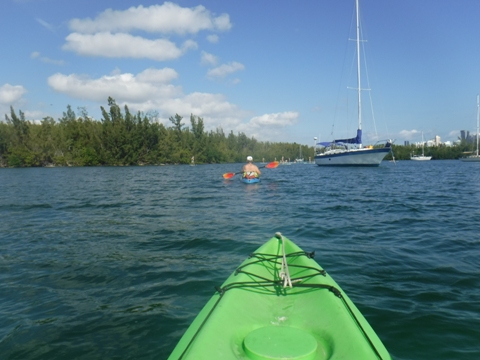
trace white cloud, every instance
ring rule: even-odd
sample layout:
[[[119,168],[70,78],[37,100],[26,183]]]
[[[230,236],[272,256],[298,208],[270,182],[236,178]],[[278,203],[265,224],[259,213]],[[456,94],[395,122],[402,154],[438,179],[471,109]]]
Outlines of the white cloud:
[[[126,10],[116,10],[108,9],[101,13],[96,18],[76,19],[71,20],[69,24],[72,31],[67,37],[63,49],[85,56],[97,56],[113,58],[145,58],[160,61],[170,60],[179,58],[189,50],[198,48],[197,43],[189,38],[181,45],[176,44],[173,40],[165,38],[152,39],[130,33],[141,31],[165,35],[170,34],[184,35],[195,34],[201,31],[226,31],[232,27],[228,14],[223,14],[219,16],[215,16],[202,5],[191,8],[183,8],[176,4],[167,1],[163,5],[159,5],[131,7]],[[208,40],[212,42],[218,41],[218,37],[211,35]]]
[[[421,132],[417,130],[413,129],[414,130],[403,130],[399,133],[401,138],[408,140],[412,140],[413,138],[417,138],[420,133],[421,135]]]
[[[10,105],[16,102],[21,99],[21,98],[27,91],[24,87],[19,85],[13,86],[7,83],[0,87],[0,104]]]
[[[47,115],[44,111],[39,110],[29,111],[28,110],[24,112],[25,118],[32,122],[36,123],[37,124],[41,124],[42,119],[45,117],[49,116],[51,115]]]
[[[76,98],[89,100],[103,102],[110,96],[121,102],[128,102],[139,103],[148,101],[153,98],[168,98],[181,93],[181,89],[167,83],[177,77],[177,73],[172,69],[167,68],[162,70],[152,69],[148,69],[136,76],[130,73],[126,73],[107,76],[103,76],[97,79],[93,79],[75,74],[65,75],[58,73],[53,75],[48,78],[48,84],[57,92]]]
[[[241,117],[245,113],[234,104],[228,102],[224,96],[220,94],[215,94],[195,92],[187,95],[166,99],[159,101],[155,105],[160,105],[163,112],[167,114],[173,114],[177,113],[185,117],[191,114],[204,118],[206,125],[210,128],[222,127],[223,128],[232,128],[241,123]]]
[[[54,28],[53,26],[42,19],[38,18],[36,18],[36,21],[44,27],[50,31],[54,32]]]
[[[230,62],[232,63],[224,64],[220,65],[220,66],[210,70],[207,72],[207,76],[211,78],[222,78],[228,75],[245,69],[244,65],[240,63],[236,62]]]
[[[238,126],[238,130],[243,132],[258,139],[267,139],[277,141],[279,137],[285,135],[285,127],[292,126],[298,122],[299,112],[286,111],[286,112],[266,114],[254,117],[247,123],[243,123]]]
[[[186,42],[183,49],[179,49],[173,42],[164,39],[150,40],[140,37],[122,33],[118,34],[114,34],[106,32],[91,35],[87,34],[73,33],[67,36],[67,43],[62,47],[66,50],[76,51],[79,55],[113,57],[119,58],[123,57],[138,58],[147,58],[159,61],[169,60],[178,58],[187,50],[193,47],[195,43],[191,41]]]
[[[53,75],[48,78],[48,83],[53,90],[71,97],[86,100],[91,100],[104,104],[109,96],[115,99],[118,104],[127,104],[130,108],[143,111],[157,110],[165,114],[166,118],[176,113],[186,116],[192,114],[210,119],[212,126],[233,125],[240,123],[240,117],[246,115],[237,106],[228,102],[223,95],[197,92],[185,95],[180,87],[170,83],[178,77],[176,71],[170,68],[156,69],[150,68],[136,75],[128,73],[118,73],[114,70],[113,75],[106,75],[96,79],[74,74],[66,75],[59,73]],[[226,123],[224,119],[229,119]]]
[[[173,69],[169,68],[157,69],[151,68],[145,70],[137,75],[137,80],[141,82],[152,83],[167,84],[174,80],[178,78],[178,73]]]
[[[453,137],[456,140],[459,136],[460,138],[461,131],[459,130],[453,130],[452,132],[451,130],[448,134],[449,137]]]
[[[36,52],[32,52],[30,56],[33,59],[38,59],[43,62],[57,65],[63,65],[66,63],[62,60],[57,60],[51,59],[47,57],[41,56],[41,54],[39,52],[35,51]]]
[[[126,10],[116,10],[108,9],[101,13],[94,19],[74,19],[70,21],[70,28],[76,32],[86,33],[109,32],[127,32],[139,30],[155,33],[195,34],[203,30],[218,31],[226,31],[232,27],[228,13],[216,17],[202,5],[191,8],[183,8],[178,5],[171,2],[166,2],[162,5],[153,5],[149,7],[137,6],[139,7],[131,7]]]
[[[196,49],[198,48],[198,44],[195,41],[191,40],[187,40],[183,43],[182,47],[182,51],[185,53],[187,50],[192,49]]]
[[[297,112],[293,112],[289,111],[289,112],[266,114],[257,117],[253,117],[250,121],[249,126],[256,127],[261,127],[265,126],[272,127],[283,127],[292,125],[297,123],[299,114]]]
[[[121,71],[118,67],[116,68],[115,69],[111,71],[110,75],[120,75],[121,73]]]
[[[211,43],[218,43],[219,39],[218,35],[214,34],[212,34],[207,36],[207,41],[209,41]]]
[[[217,64],[218,58],[212,54],[202,51],[201,56],[201,63],[205,65],[213,65],[213,66]]]
[[[109,96],[114,98],[119,106],[127,105],[133,111],[141,111],[146,112],[153,111],[158,112],[159,120],[170,126],[168,118],[178,113],[186,119],[192,114],[203,118],[207,130],[215,129],[221,127],[226,131],[243,132],[249,136],[254,136],[259,139],[270,139],[275,140],[285,128],[294,124],[298,121],[299,114],[295,112],[287,112],[267,114],[252,118],[246,122],[249,114],[234,104],[228,101],[224,95],[199,92],[184,94],[180,86],[175,86],[171,83],[178,78],[177,72],[170,68],[157,69],[151,68],[145,70],[138,74],[120,73],[117,68],[112,74],[93,79],[89,77],[75,74],[66,75],[59,73],[48,77],[48,83],[52,89],[59,93],[78,99],[94,101],[104,105]]]

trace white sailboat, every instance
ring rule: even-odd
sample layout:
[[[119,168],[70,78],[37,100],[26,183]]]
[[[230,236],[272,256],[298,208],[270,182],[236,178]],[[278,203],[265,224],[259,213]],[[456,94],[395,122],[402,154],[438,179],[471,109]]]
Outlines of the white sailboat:
[[[479,97],[477,94],[477,119],[476,140],[476,151],[474,155],[472,155],[460,158],[461,161],[466,162],[480,162],[479,149],[479,141],[480,115],[480,108]]]
[[[301,145],[299,145],[299,157],[294,161],[297,163],[303,163],[304,161],[304,157],[303,159]]]
[[[359,6],[359,1],[356,0],[356,41],[357,63],[358,121],[358,127],[356,137],[348,139],[339,139],[328,142],[320,142],[316,144],[315,163],[320,166],[379,166],[384,157],[391,151],[392,141],[388,140],[374,146],[368,146],[364,147],[362,144],[362,115],[361,88],[360,35]]]
[[[411,160],[420,161],[426,161],[431,160],[432,156],[425,156],[424,151],[424,144],[423,131],[422,133],[422,155],[416,155],[412,154],[410,158]]]

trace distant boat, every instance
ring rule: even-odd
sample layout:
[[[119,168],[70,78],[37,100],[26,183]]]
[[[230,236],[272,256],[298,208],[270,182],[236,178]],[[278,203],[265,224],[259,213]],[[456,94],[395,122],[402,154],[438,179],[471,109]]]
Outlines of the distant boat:
[[[302,163],[304,162],[304,158],[302,157],[302,153],[301,144],[299,147],[299,158],[298,158],[294,161],[297,163]]]
[[[285,159],[282,155],[282,158],[280,162],[280,165],[291,165],[292,163],[291,164],[290,159],[286,160]]]
[[[432,156],[425,156],[424,151],[424,144],[423,131],[422,133],[422,155],[416,155],[412,154],[410,158],[411,160],[422,161],[426,161],[431,160]]]
[[[195,166],[196,164],[195,163],[195,159],[193,155],[191,158],[191,161],[190,166]]]
[[[480,162],[479,149],[479,129],[480,125],[479,121],[480,117],[480,108],[479,97],[477,94],[477,119],[476,140],[476,151],[474,155],[472,155],[460,158],[461,161],[466,162]]]
[[[360,39],[359,1],[356,0],[356,41],[357,63],[357,86],[358,108],[358,127],[356,137],[347,139],[339,139],[328,142],[320,142],[316,144],[316,148],[315,163],[320,166],[379,166],[384,157],[391,151],[392,141],[388,140],[384,143],[373,146],[369,146],[363,147],[362,142],[362,120],[361,93],[362,89],[361,84],[360,42],[364,41]]]

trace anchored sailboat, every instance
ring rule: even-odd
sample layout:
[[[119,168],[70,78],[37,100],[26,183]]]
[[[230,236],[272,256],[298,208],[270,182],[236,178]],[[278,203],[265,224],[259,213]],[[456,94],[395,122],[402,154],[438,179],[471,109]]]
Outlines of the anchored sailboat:
[[[416,155],[412,154],[410,158],[411,160],[420,161],[426,161],[431,160],[432,156],[425,156],[424,151],[424,142],[423,131],[422,133],[422,155]]]
[[[476,140],[476,151],[474,155],[467,156],[459,159],[462,161],[465,162],[480,162],[479,147],[479,140],[480,114],[480,106],[479,97],[477,94],[477,119]]]
[[[295,159],[295,162],[298,163],[303,163],[304,161],[304,159],[302,155],[302,151],[301,147],[303,146],[299,145],[299,157]]]
[[[379,166],[384,157],[391,151],[392,141],[389,140],[379,145],[363,147],[362,142],[362,115],[361,88],[360,35],[359,6],[359,1],[356,0],[356,41],[357,63],[358,120],[358,127],[356,137],[347,139],[339,139],[328,142],[320,142],[316,144],[316,149],[315,160],[316,164],[320,166],[324,165],[331,166]]]

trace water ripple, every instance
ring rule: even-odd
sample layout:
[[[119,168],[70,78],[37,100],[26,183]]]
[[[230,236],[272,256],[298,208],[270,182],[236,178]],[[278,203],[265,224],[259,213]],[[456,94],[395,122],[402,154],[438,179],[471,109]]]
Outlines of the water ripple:
[[[294,165],[265,170],[260,184],[246,185],[236,179],[227,181],[222,179],[222,173],[240,170],[241,165],[24,169],[0,169],[0,213],[2,220],[0,263],[0,352],[5,359],[166,359],[186,328],[215,290],[244,258],[278,230],[309,251],[315,250],[317,261],[332,275],[365,315],[395,359],[471,359],[480,357],[478,342],[480,335],[480,271],[478,265],[480,250],[479,230],[480,168],[455,161],[432,161],[422,165],[405,161],[370,169],[324,168],[308,165]]]

